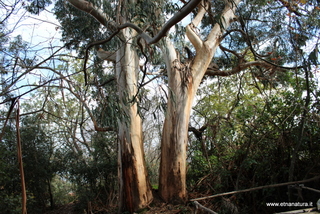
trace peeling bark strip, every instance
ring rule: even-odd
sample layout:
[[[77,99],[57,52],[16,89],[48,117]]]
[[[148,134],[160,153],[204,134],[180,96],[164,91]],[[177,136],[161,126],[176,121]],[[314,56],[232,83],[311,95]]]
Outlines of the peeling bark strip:
[[[179,72],[181,81],[181,88],[185,93],[185,88],[188,88],[189,86],[189,84],[191,84],[193,80],[192,79],[192,74],[190,66],[191,66],[192,61],[190,60],[184,63],[182,63],[177,59],[173,61],[173,66],[174,66],[172,70],[175,70]]]

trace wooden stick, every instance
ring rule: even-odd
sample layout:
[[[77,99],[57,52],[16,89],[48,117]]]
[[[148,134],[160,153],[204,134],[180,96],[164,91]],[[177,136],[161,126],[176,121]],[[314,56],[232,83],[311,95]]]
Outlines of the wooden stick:
[[[311,191],[315,191],[314,192],[320,193],[320,190],[319,190],[312,188],[304,186],[302,186],[303,189],[307,189]]]
[[[308,179],[299,181],[295,181],[283,183],[276,184],[270,185],[261,186],[247,189],[235,191],[228,192],[216,194],[214,195],[204,197],[192,199],[189,201],[196,201],[208,199],[221,196],[246,192],[258,190],[268,188],[278,187],[288,185],[292,185],[292,184],[308,182],[319,179],[320,177],[320,176],[318,176]]]
[[[27,214],[27,200],[26,189],[24,173],[22,155],[22,150],[20,133],[19,120],[20,115],[19,104],[19,100],[17,100],[16,120],[16,128],[17,146],[17,150],[19,166],[21,182],[22,194],[22,214]]]
[[[202,209],[208,212],[208,213],[215,214],[219,214],[217,213],[206,207],[205,207],[198,202],[197,201],[193,201],[193,202],[196,206],[196,208],[200,207]]]

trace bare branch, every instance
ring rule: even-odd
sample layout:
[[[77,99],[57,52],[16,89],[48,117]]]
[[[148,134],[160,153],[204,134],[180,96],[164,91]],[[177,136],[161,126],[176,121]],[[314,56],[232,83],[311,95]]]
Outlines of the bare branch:
[[[16,117],[15,122],[16,120],[16,130],[17,148],[17,152],[20,175],[21,185],[21,192],[22,196],[21,197],[22,214],[27,214],[27,197],[25,180],[23,164],[22,155],[22,148],[21,141],[20,128],[19,123],[20,125],[20,107],[19,100],[18,98],[16,105],[17,103]]]
[[[219,47],[222,51],[226,51],[233,54],[234,55],[239,59],[243,58],[244,57],[239,55],[241,54],[239,54],[235,51],[231,50],[227,48],[226,48],[220,44]]]
[[[198,202],[197,201],[193,201],[193,202],[198,210],[198,207],[209,213],[214,214],[219,214],[217,213],[206,207],[205,207]]]
[[[268,68],[272,67],[274,67],[266,62],[262,61],[253,61],[251,62],[247,62],[239,65],[230,70],[222,70],[224,71],[214,68],[208,68],[205,74],[209,76],[229,76],[238,73],[243,70],[244,70],[249,67],[254,66],[260,66]]]
[[[12,87],[14,85],[27,74],[33,70],[38,68],[39,67],[47,61],[51,59],[52,59],[53,56],[64,48],[64,46],[60,48],[51,55],[39,63],[33,66],[28,68],[27,70],[20,75],[2,90],[1,94],[7,93],[10,87]],[[23,65],[22,65],[21,66],[25,68],[27,67]],[[22,96],[21,94],[20,98]]]
[[[97,131],[102,132],[110,131],[114,131],[114,128],[112,127],[99,127],[97,122],[89,107],[83,98],[77,93],[72,90],[72,87],[66,88],[68,87],[64,87],[68,90],[82,103],[84,107],[87,111],[94,125],[94,129]],[[69,85],[70,87],[71,85],[70,81],[65,79]]]
[[[97,55],[100,59],[105,60],[112,62],[116,62],[116,55],[114,51],[106,51],[101,48],[100,47],[97,51]]]
[[[270,185],[261,186],[247,189],[235,191],[228,192],[212,195],[210,196],[193,199],[189,200],[192,201],[196,201],[208,199],[216,197],[228,195],[240,193],[252,191],[269,188],[271,188],[283,186],[295,184],[302,183],[304,183],[320,179],[320,176],[317,176],[312,178],[298,181],[294,181],[290,182],[281,183]]]

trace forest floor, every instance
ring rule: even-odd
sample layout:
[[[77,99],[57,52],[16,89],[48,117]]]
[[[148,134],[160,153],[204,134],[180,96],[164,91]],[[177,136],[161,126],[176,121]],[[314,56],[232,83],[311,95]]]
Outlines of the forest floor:
[[[190,207],[184,206],[176,206],[163,204],[162,206],[150,207],[145,211],[143,211],[140,213],[147,214],[169,214],[188,213],[192,213]],[[73,203],[68,203],[70,204],[63,205],[56,208],[56,209],[45,212],[45,214],[84,214],[88,212],[84,211],[80,211],[76,209],[77,204]],[[105,212],[108,213],[114,213],[112,212]]]
[[[44,213],[46,214],[76,214],[80,213],[75,211],[76,205],[76,203],[70,203],[68,204],[62,205],[58,207],[53,210],[51,210]]]
[[[164,214],[193,213],[195,208],[193,204],[189,203],[188,203],[184,205],[173,205],[165,203],[158,197],[156,193],[154,193],[154,199],[150,206],[139,212],[141,214]],[[92,209],[92,211],[84,210],[79,209],[79,207],[84,207],[76,201],[68,204],[63,205],[59,206],[52,210],[46,212],[43,214],[70,214],[103,213],[111,213],[109,214],[117,213],[117,209],[116,206],[107,208],[105,207],[99,207],[99,211],[97,210]]]

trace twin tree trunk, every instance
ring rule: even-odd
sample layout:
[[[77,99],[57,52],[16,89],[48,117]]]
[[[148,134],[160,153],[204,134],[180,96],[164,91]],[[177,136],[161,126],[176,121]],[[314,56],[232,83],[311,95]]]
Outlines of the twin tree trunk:
[[[227,1],[225,8],[222,12],[220,22],[216,23],[204,42],[194,30],[200,23],[204,15],[208,11],[208,6],[203,2],[199,5],[198,13],[190,25],[187,26],[186,33],[189,39],[196,51],[196,55],[194,59],[181,63],[178,55],[172,43],[168,38],[164,38],[161,43],[163,54],[167,69],[168,77],[168,102],[162,136],[161,143],[161,158],[160,167],[159,190],[161,196],[166,202],[173,203],[182,203],[187,200],[186,181],[186,164],[189,120],[193,99],[201,81],[220,41],[222,33],[230,24],[234,17],[234,11],[240,0],[235,0],[231,2]],[[137,94],[137,88],[139,68],[139,61],[131,39],[138,35],[135,30],[128,28],[122,28],[120,35],[124,42],[117,52],[116,67],[116,72],[118,87],[118,93],[120,102],[125,118],[119,121],[119,152],[120,200],[120,210],[126,210],[131,213],[147,206],[153,199],[151,187],[148,179],[144,156],[142,128],[141,119],[137,110],[137,100],[131,100]],[[67,0],[72,4],[79,9],[86,12],[94,17],[104,26],[108,27],[109,18],[105,15],[91,3],[84,0]],[[121,23],[116,24],[126,24],[120,17]]]
[[[167,38],[163,39],[161,44],[168,75],[168,102],[161,140],[161,154],[159,184],[159,191],[160,195],[165,202],[172,203],[183,203],[187,201],[186,178],[187,162],[186,164],[189,120],[193,101],[197,90],[204,75],[219,44],[222,33],[230,24],[234,17],[234,12],[235,6],[231,4],[227,5],[222,13],[223,17],[223,27],[219,24],[215,24],[206,41],[202,41],[196,33],[194,29],[198,26],[205,12],[205,8],[201,7],[198,14],[193,22],[187,26],[186,33],[189,39],[194,46],[197,55],[194,58],[182,63],[171,41]],[[128,101],[127,104],[122,104],[129,121],[122,121],[119,125],[119,149],[120,187],[120,207],[132,212],[145,207],[153,200],[151,188],[149,183],[144,159],[142,129],[141,120],[137,111],[137,104],[133,101],[128,107]],[[135,51],[131,48],[131,43],[127,42],[117,55],[117,68],[118,89],[121,102],[136,95],[138,79],[138,58]],[[133,37],[134,32],[130,29],[124,29],[123,34],[127,41]]]

